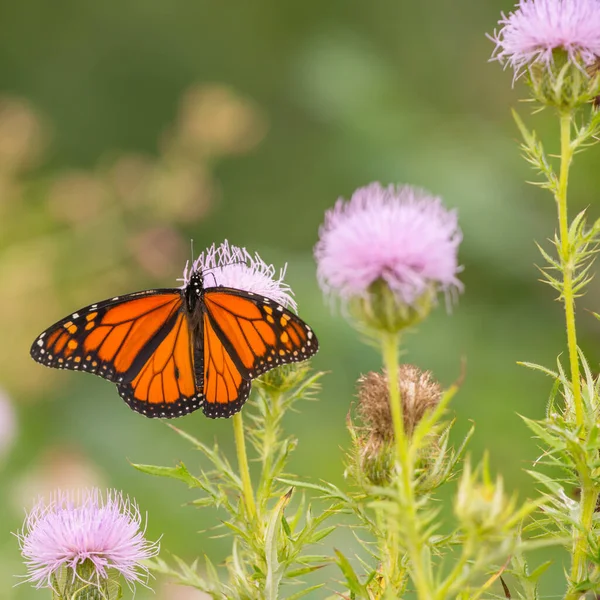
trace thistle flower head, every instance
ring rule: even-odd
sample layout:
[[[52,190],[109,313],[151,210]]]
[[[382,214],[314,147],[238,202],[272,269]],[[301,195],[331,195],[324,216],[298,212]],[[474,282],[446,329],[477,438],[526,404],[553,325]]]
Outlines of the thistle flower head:
[[[520,0],[513,11],[499,21],[501,28],[489,37],[496,45],[492,58],[515,69],[515,79],[522,73],[524,68],[537,63],[548,69],[553,65],[554,59],[553,53],[557,50],[565,51],[569,61],[581,68],[592,64],[600,55],[600,0]]]
[[[325,293],[339,296],[344,303],[354,298],[367,299],[373,292],[374,286],[381,283],[390,291],[394,301],[410,308],[417,308],[424,297],[432,298],[440,290],[447,293],[460,289],[461,285],[456,276],[458,271],[457,251],[461,238],[456,213],[445,209],[440,198],[434,197],[422,190],[408,186],[390,186],[386,188],[376,182],[354,192],[350,202],[339,199],[334,208],[327,212],[315,250],[318,279]]]
[[[199,255],[190,268],[188,263],[184,269],[182,289],[187,286],[193,273],[199,271],[203,273],[206,287],[231,287],[258,294],[273,300],[295,311],[297,306],[290,287],[284,280],[286,265],[277,273],[275,267],[264,262],[258,253],[251,254],[244,248],[232,245],[226,240],[218,246],[214,244]]]
[[[88,583],[99,585],[109,578],[109,571],[114,570],[124,576],[129,583],[141,581],[143,573],[148,570],[140,563],[158,554],[159,543],[150,543],[145,539],[141,516],[137,505],[114,490],[108,490],[104,496],[96,487],[75,494],[58,491],[50,502],[39,501],[27,516],[23,530],[18,535],[21,551],[29,571],[27,580],[37,587],[53,587],[53,581],[65,568],[71,571],[73,581],[81,577],[80,568],[87,564]]]

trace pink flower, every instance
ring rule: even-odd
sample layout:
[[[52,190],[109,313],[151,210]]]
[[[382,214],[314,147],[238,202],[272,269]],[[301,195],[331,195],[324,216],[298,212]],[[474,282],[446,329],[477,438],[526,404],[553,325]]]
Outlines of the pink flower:
[[[571,62],[583,67],[592,63],[600,56],[600,0],[520,0],[514,11],[500,20],[501,29],[489,38],[497,44],[492,57],[513,68],[517,78],[521,73],[523,68],[534,63],[540,63],[547,67],[551,66],[553,59],[553,51],[559,49],[566,51]]]
[[[91,487],[74,495],[59,490],[48,504],[41,499],[27,516],[23,531],[18,534],[21,550],[29,572],[27,580],[37,587],[52,587],[52,577],[65,567],[70,568],[75,579],[77,567],[88,561],[93,566],[97,581],[108,579],[108,570],[113,569],[123,575],[128,582],[133,583],[141,580],[141,572],[148,572],[141,562],[158,554],[159,544],[146,541],[142,528],[142,519],[137,505],[114,490],[107,491],[104,499],[99,489]]]
[[[256,252],[253,257],[246,249],[232,245],[226,240],[218,246],[214,244],[202,253],[193,263],[190,269],[187,263],[183,275],[183,287],[188,285],[191,274],[196,271],[202,272],[204,276],[204,284],[206,288],[219,286],[235,288],[261,295],[273,300],[293,310],[297,308],[290,286],[283,281],[287,264],[276,274],[275,267],[264,262]]]
[[[338,294],[344,301],[354,297],[365,297],[371,284],[381,279],[386,283],[399,300],[411,306],[431,285],[436,290],[448,292],[462,287],[456,276],[458,271],[457,252],[462,236],[457,224],[456,212],[445,209],[440,198],[432,197],[424,191],[410,186],[391,186],[384,188],[378,182],[356,190],[349,202],[339,199],[334,208],[328,211],[320,231],[320,238],[315,248],[318,280],[325,293]]]
[[[16,422],[15,410],[9,397],[0,388],[0,458],[6,453],[8,452],[14,441],[16,434],[17,425]]]

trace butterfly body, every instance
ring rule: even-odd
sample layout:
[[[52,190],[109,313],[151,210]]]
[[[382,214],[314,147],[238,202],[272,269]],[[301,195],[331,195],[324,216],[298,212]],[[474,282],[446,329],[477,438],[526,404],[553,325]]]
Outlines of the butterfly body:
[[[148,417],[172,418],[182,416],[201,408],[207,417],[228,417],[239,411],[249,395],[252,379],[278,365],[304,360],[316,353],[319,344],[309,326],[283,306],[266,297],[234,288],[205,287],[202,272],[195,271],[184,288],[148,290],[106,300],[81,309],[58,322],[38,336],[31,348],[31,357],[45,366],[90,372],[115,383],[121,396],[132,409]]]

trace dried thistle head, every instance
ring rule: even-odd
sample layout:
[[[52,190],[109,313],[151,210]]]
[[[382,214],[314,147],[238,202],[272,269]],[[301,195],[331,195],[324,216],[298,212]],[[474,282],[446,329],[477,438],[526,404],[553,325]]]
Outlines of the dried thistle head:
[[[600,58],[596,58],[596,60],[586,69],[589,76],[597,81],[600,79]],[[594,109],[600,109],[600,95],[596,95],[592,100],[592,104]]]
[[[422,371],[414,365],[404,364],[399,366],[398,375],[402,404],[405,432],[410,436],[418,423],[428,411],[436,407],[441,398],[442,388],[429,371]],[[359,399],[358,414],[362,423],[369,430],[370,435],[383,441],[393,440],[393,425],[390,405],[388,380],[386,372],[379,373],[371,372],[359,378],[358,385]]]
[[[356,428],[354,437],[359,456],[359,469],[372,484],[381,485],[389,481],[394,465],[394,430],[390,405],[387,373],[383,372],[371,372],[358,379],[358,393],[359,401],[356,413],[361,426]],[[404,364],[398,368],[398,375],[403,408],[404,427],[408,436],[412,435],[417,424],[429,410],[435,409],[441,398],[442,388],[429,371],[424,372],[412,365]]]

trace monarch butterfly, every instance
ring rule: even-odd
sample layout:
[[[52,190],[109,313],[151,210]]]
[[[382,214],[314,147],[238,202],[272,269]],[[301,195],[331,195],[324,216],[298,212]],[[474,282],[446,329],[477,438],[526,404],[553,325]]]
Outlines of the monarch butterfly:
[[[49,367],[86,371],[116,383],[120,395],[133,410],[151,418],[176,418],[201,408],[209,418],[228,417],[240,411],[249,394],[252,379],[279,365],[306,360],[318,351],[318,342],[310,327],[282,305],[264,296],[230,287],[205,287],[203,272],[199,269],[193,272],[184,288],[147,290],[109,299],[83,308],[53,325],[37,337],[30,350],[34,360]]]

